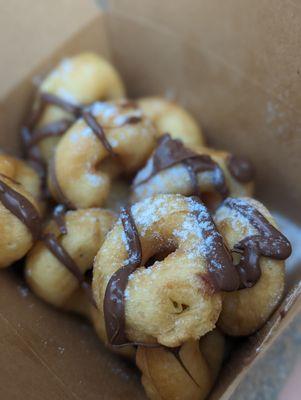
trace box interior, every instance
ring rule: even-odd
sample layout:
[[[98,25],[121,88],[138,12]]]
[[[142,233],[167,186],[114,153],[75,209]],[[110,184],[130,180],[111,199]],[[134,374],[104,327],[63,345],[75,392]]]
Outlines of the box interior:
[[[228,398],[244,375],[249,365],[265,350],[287,325],[300,308],[300,296],[301,256],[299,251],[301,218],[298,205],[301,194],[301,183],[298,177],[301,166],[300,64],[297,56],[300,46],[301,28],[299,24],[301,8],[292,2],[272,1],[248,0],[242,3],[238,0],[222,3],[217,0],[163,2],[142,0],[130,0],[103,2],[104,13],[91,1],[84,6],[80,0],[57,0],[43,8],[30,8],[36,2],[25,0],[22,12],[14,12],[18,2],[14,0],[6,8],[0,18],[7,28],[6,39],[1,46],[4,50],[0,89],[0,149],[20,155],[19,127],[30,105],[33,92],[33,84],[62,58],[84,50],[93,50],[112,60],[125,80],[129,96],[133,97],[158,94],[174,98],[190,110],[202,124],[209,144],[248,156],[253,160],[257,170],[257,197],[274,210],[281,226],[293,243],[294,255],[289,263],[287,292],[294,291],[286,297],[281,308],[261,331],[245,342],[223,369],[219,383],[211,395],[213,399]],[[87,322],[74,316],[62,313],[43,303],[30,293],[22,281],[19,265],[0,273],[0,361],[5,368],[0,379],[7,399],[18,398],[21,388],[24,399],[81,399],[145,399],[136,370],[104,349]],[[31,12],[30,21],[23,16],[29,8]],[[18,34],[12,27],[15,23],[19,27]],[[58,19],[58,2],[61,8]]]

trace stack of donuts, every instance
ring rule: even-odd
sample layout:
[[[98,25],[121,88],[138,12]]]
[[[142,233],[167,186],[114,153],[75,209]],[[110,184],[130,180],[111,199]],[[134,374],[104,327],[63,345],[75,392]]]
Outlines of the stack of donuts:
[[[136,363],[142,374],[142,383],[149,398],[153,400],[200,400],[206,398],[213,386],[224,358],[226,336],[246,336],[252,334],[264,324],[282,299],[285,281],[285,260],[290,256],[291,246],[264,205],[252,198],[254,190],[254,168],[246,158],[207,147],[200,126],[188,112],[174,102],[158,97],[127,100],[123,82],[114,67],[96,54],[83,53],[62,61],[38,87],[31,111],[21,129],[24,152],[23,160],[4,153],[0,153],[0,267],[5,268],[24,257],[26,281],[33,292],[47,303],[62,310],[79,313],[90,320],[100,339],[109,349]]]

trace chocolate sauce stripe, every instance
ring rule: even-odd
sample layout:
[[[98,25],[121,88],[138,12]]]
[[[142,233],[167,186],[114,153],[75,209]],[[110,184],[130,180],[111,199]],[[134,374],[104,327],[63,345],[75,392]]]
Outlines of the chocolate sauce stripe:
[[[111,156],[115,157],[116,155],[113,150],[111,145],[107,139],[103,128],[98,122],[91,112],[83,110],[82,115],[83,118],[87,125],[89,126],[96,136],[101,142],[105,148]]]
[[[40,234],[41,226],[41,218],[39,212],[31,202],[24,196],[12,188],[8,185],[0,178],[0,200],[4,206],[24,224],[30,232],[32,236],[34,241],[37,240]]]
[[[247,158],[231,154],[231,155],[228,156],[226,163],[229,171],[233,178],[242,183],[247,183],[251,182],[254,178],[255,174],[255,170],[253,165],[252,164]]]
[[[106,329],[108,340],[111,345],[124,345],[128,343],[125,330],[125,300],[124,295],[128,281],[129,276],[141,265],[142,259],[142,252],[140,238],[129,206],[122,209],[120,215],[121,220],[126,238],[128,251],[128,263],[119,268],[111,277],[106,288],[103,305]]]
[[[76,263],[64,247],[60,243],[56,237],[53,233],[47,233],[42,235],[41,239],[45,245],[50,251],[75,278],[76,278],[80,285],[86,293],[91,303],[95,306],[95,302],[92,293],[91,286],[85,279],[84,275]]]
[[[146,182],[160,172],[178,164],[183,163],[187,169],[191,182],[194,194],[199,196],[200,192],[198,181],[198,173],[210,171],[212,172],[217,171],[217,172],[213,178],[213,184],[216,190],[221,196],[223,198],[227,197],[229,192],[226,183],[224,174],[220,166],[208,155],[198,154],[187,148],[183,144],[180,140],[172,139],[169,134],[165,134],[159,139],[157,147],[152,157],[152,169],[149,174],[145,178],[133,186],[136,187]]]
[[[234,246],[233,251],[241,254],[240,261],[236,267],[238,271],[242,285],[242,288],[248,288],[253,286],[261,277],[260,260],[261,256],[269,257],[273,259],[286,260],[290,255],[292,250],[290,243],[287,238],[272,225],[256,208],[246,201],[239,199],[227,198],[222,205],[226,207],[234,210],[247,219],[252,226],[258,231],[258,234],[249,236],[246,237]]]
[[[207,271],[210,277],[211,283],[216,290],[229,291],[236,291],[239,287],[239,277],[235,267],[233,264],[232,258],[225,244],[222,236],[218,231],[211,215],[206,206],[202,203],[198,197],[191,197],[198,204],[200,209],[195,211],[194,212],[202,232],[204,243],[210,236],[212,239],[211,244],[204,255],[206,260],[207,267]],[[207,228],[203,228],[204,225]]]
[[[29,142],[26,147],[31,147],[35,146],[41,141],[47,138],[54,137],[62,136],[63,132],[64,134],[74,122],[70,120],[64,119],[57,121],[48,124],[44,126],[33,131]]]

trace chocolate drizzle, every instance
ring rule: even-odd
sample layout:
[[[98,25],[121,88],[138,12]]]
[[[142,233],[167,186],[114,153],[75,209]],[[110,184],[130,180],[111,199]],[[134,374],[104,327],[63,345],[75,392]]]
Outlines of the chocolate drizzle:
[[[185,147],[181,141],[176,139],[172,139],[168,133],[159,138],[157,147],[151,159],[152,167],[148,175],[136,184],[136,186],[146,182],[155,175],[164,170],[182,162],[187,168],[190,178],[194,195],[200,195],[200,190],[197,177],[198,173],[209,171],[213,172],[213,184],[216,190],[221,196],[223,199],[227,197],[228,193],[228,189],[226,185],[225,178],[222,170],[216,162],[214,162],[210,156],[198,154]]]
[[[95,302],[92,293],[91,289],[91,285],[85,280],[85,277],[76,263],[69,254],[66,250],[59,242],[55,235],[52,233],[47,233],[42,235],[42,238],[41,238],[46,246],[55,257],[67,268],[78,281],[80,285],[86,293],[91,303],[95,306]]]
[[[42,127],[35,130],[34,131],[31,136],[29,141],[27,143],[27,147],[30,148],[35,146],[41,141],[47,138],[52,137],[57,137],[61,136],[64,132],[66,132],[73,123],[73,121],[65,119],[61,119],[63,120],[56,121],[48,124]]]
[[[0,174],[0,196],[0,200],[5,207],[13,214],[27,227],[30,232],[32,236],[34,241],[37,240],[40,234],[41,226],[41,221],[40,216],[38,211],[35,207],[28,199],[18,192],[13,189],[4,182],[1,177],[8,178],[4,175]]]
[[[230,172],[233,177],[238,181],[242,183],[246,183],[251,182],[254,178],[255,174],[255,170],[253,165],[247,158],[239,156],[234,155],[230,155],[227,160],[227,165]]]
[[[39,96],[37,105],[33,111],[25,124],[22,128],[21,135],[24,147],[25,147],[27,157],[35,160],[35,162],[43,163],[40,152],[36,145],[42,140],[49,137],[56,137],[60,136],[69,129],[76,119],[82,116],[87,124],[101,141],[105,148],[113,155],[113,151],[105,136],[103,128],[94,117],[90,111],[87,111],[84,105],[75,104],[65,100],[53,94],[42,92]],[[68,113],[72,115],[72,119],[64,119],[47,124],[40,128],[34,129],[42,115],[47,105],[52,105],[60,108]]]
[[[198,197],[191,198],[198,204],[197,208],[194,212],[199,223],[199,226],[202,231],[202,235],[205,241],[210,237],[211,242],[204,252],[207,266],[207,270],[210,277],[210,282],[216,290],[231,291],[236,291],[239,287],[239,277],[236,269],[233,263],[231,255],[225,245],[222,237],[219,233],[209,212],[205,205],[200,201]]]
[[[142,250],[138,232],[129,206],[128,208],[122,208],[120,216],[126,238],[128,253],[128,258],[126,263],[112,275],[106,288],[104,300],[104,315],[108,340],[111,345],[118,346],[124,345],[128,343],[125,330],[125,302],[124,295],[128,281],[129,276],[141,265],[142,259]]]
[[[248,220],[251,225],[258,231],[258,234],[248,236],[235,245],[233,251],[234,252],[241,254],[240,261],[236,267],[240,277],[241,282],[244,288],[252,287],[260,278],[261,274],[260,263],[260,256],[268,257],[279,260],[286,260],[290,255],[292,250],[290,243],[287,238],[272,225],[257,209],[247,202],[241,199],[227,198],[222,205],[235,211]]]
[[[98,122],[91,112],[83,110],[82,115],[83,118],[86,123],[91,129],[96,136],[101,142],[105,148],[109,153],[111,156],[115,157],[116,155],[113,150],[109,142],[106,137],[103,127]]]

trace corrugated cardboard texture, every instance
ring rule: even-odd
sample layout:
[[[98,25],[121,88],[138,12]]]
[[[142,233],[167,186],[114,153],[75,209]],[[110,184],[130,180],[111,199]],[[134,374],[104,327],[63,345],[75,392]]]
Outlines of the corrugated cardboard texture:
[[[84,50],[98,51],[108,58],[112,55],[128,86],[131,95],[164,94],[174,97],[189,108],[202,123],[210,143],[250,156],[257,166],[259,194],[275,208],[288,210],[291,215],[297,215],[301,190],[299,175],[301,167],[300,112],[301,99],[298,57],[301,42],[300,7],[291,1],[232,0],[225,2],[214,0],[165,2],[141,0],[114,0],[109,2],[105,30],[104,18],[92,1],[68,0],[45,2],[25,0],[21,3],[13,0],[4,4],[0,17],[0,41],[2,52],[0,95],[0,147],[15,153],[19,152],[18,128],[29,106],[32,93],[32,78],[38,74],[45,74],[60,58]],[[57,311],[37,300],[25,287],[15,269],[0,273],[0,369],[1,398],[12,399],[41,399],[145,399],[136,371],[104,349],[88,325],[83,321]],[[258,334],[249,340],[234,354],[224,370],[212,398],[228,398],[254,358],[264,350],[284,328],[300,307],[296,300],[300,290],[300,285],[285,300],[281,308]],[[300,272],[293,275],[296,283],[300,277]]]

